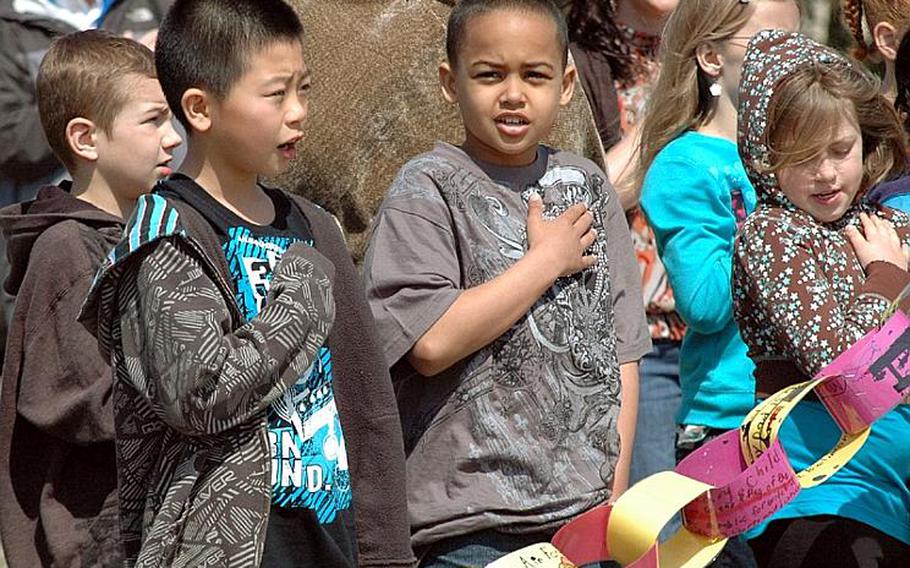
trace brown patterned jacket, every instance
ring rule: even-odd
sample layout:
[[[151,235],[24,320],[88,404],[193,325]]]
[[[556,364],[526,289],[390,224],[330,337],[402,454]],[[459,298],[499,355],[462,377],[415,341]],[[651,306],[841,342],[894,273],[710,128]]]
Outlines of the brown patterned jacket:
[[[768,394],[811,377],[877,325],[891,303],[910,282],[910,273],[886,261],[873,262],[864,270],[844,232],[848,225],[858,226],[861,211],[887,219],[894,225],[903,243],[910,244],[910,219],[902,212],[863,201],[861,194],[840,220],[830,223],[819,223],[810,214],[797,208],[781,191],[776,176],[763,166],[769,162],[767,111],[778,84],[795,69],[807,65],[836,65],[841,72],[853,72],[853,64],[836,52],[799,34],[765,30],[754,38],[744,61],[739,101],[739,152],[758,196],[758,206],[743,224],[735,242],[734,271],[734,313],[756,368],[755,375],[758,394]]]
[[[103,350],[109,351],[114,372],[114,404],[122,544],[129,566],[257,566],[262,553],[270,503],[270,477],[266,410],[269,404],[297,381],[325,341],[335,316],[331,280],[335,268],[312,247],[291,246],[276,268],[266,308],[246,324],[233,298],[231,286],[216,262],[221,256],[206,254],[208,233],[193,223],[191,208],[148,194],[141,198],[120,242],[102,266],[87,302],[85,314],[97,314],[96,329]]]

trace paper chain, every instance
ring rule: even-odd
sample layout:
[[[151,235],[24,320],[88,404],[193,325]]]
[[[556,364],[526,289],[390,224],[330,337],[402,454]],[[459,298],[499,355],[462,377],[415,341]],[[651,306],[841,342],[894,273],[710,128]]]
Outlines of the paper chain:
[[[858,452],[869,436],[873,422],[897,406],[910,391],[910,317],[898,310],[881,329],[873,330],[822,370],[813,380],[789,386],[772,395],[750,412],[738,430],[730,430],[705,444],[677,465],[674,471],[662,471],[635,484],[612,505],[597,506],[564,526],[549,543],[534,544],[489,564],[487,568],[568,568],[610,559],[635,568],[702,568],[714,559],[729,539],[761,524],[799,493],[830,478]],[[839,442],[826,454],[802,472],[794,471],[778,438],[780,427],[797,403],[813,390],[843,432]],[[663,544],[656,541],[662,528],[681,509],[684,526]]]

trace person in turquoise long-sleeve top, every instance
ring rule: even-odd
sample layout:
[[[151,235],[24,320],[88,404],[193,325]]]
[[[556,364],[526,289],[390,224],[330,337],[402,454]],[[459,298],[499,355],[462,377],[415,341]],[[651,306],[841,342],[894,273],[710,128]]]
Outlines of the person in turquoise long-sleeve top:
[[[735,428],[754,405],[753,365],[733,319],[731,283],[733,244],[737,227],[756,206],[756,194],[741,163],[735,143],[725,138],[689,131],[670,142],[656,155],[647,173],[642,191],[641,204],[655,233],[659,252],[666,267],[675,296],[677,310],[689,326],[681,350],[680,376],[683,401],[677,420],[680,424],[706,426],[717,429]]]
[[[734,0],[690,0],[680,3],[667,22],[664,33],[660,75],[643,122],[640,147],[641,155],[636,177],[642,181],[641,205],[654,232],[675,298],[676,309],[688,326],[680,351],[680,380],[682,403],[676,420],[683,426],[677,445],[677,460],[720,431],[736,428],[755,403],[753,366],[733,318],[731,280],[734,239],[739,225],[755,207],[756,195],[741,162],[736,148],[737,101],[742,61],[749,38],[764,29],[798,29],[799,9],[792,0],[761,0],[745,3]]]
[[[799,25],[799,8],[793,0],[687,0],[678,4],[664,28],[660,64],[661,71],[641,127],[640,158],[634,179],[642,185],[641,205],[655,234],[658,249],[674,293],[676,309],[688,326],[680,351],[679,376],[683,400],[676,420],[683,426],[677,440],[677,461],[689,454],[721,431],[737,427],[755,402],[753,366],[733,318],[731,279],[734,240],[738,225],[756,205],[756,194],[741,163],[736,146],[737,102],[741,68],[748,40],[760,30],[772,28],[795,30]],[[756,567],[754,556],[743,538],[730,539],[712,566]]]
[[[640,203],[655,234],[658,250],[673,290],[676,310],[688,326],[680,351],[679,373],[682,402],[676,420],[683,426],[677,439],[676,460],[682,459],[721,431],[736,428],[755,403],[753,366],[733,318],[731,281],[733,246],[737,226],[756,205],[756,195],[743,168],[736,147],[737,102],[741,68],[748,40],[763,28],[798,29],[800,10],[794,0],[687,0],[678,4],[665,25],[660,60],[660,74],[642,124],[638,167],[633,178],[642,189]],[[730,538],[713,565],[749,568],[757,566],[753,554],[742,538]]]

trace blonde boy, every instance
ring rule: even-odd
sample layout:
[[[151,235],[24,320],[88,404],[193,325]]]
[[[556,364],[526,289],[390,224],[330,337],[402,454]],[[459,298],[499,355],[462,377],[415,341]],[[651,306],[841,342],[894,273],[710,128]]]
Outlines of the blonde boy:
[[[38,77],[38,102],[45,133],[55,154],[65,165],[73,181],[41,188],[35,201],[10,206],[0,213],[0,224],[4,232],[12,271],[5,284],[7,292],[18,295],[7,340],[0,411],[0,533],[10,566],[70,565],[113,566],[121,561],[118,524],[111,371],[94,338],[76,319],[95,272],[118,239],[138,196],[150,190],[158,178],[170,172],[171,151],[182,141],[170,125],[170,114],[156,76],[152,51],[135,42],[100,31],[85,31],[57,39],[43,60]]]

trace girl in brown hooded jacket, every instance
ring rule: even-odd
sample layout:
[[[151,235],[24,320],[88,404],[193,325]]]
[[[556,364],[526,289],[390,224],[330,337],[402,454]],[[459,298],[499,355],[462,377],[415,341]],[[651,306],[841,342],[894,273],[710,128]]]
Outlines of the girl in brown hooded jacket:
[[[734,261],[734,313],[756,368],[756,387],[759,397],[810,378],[876,326],[910,280],[905,246],[910,242],[910,221],[905,214],[863,201],[864,191],[878,182],[898,174],[906,167],[906,140],[896,114],[870,76],[836,52],[798,34],[770,31],[755,36],[746,55],[740,87],[738,136],[740,156],[758,195],[758,208],[745,222],[736,241]],[[877,421],[863,449],[825,483],[803,491],[766,524],[749,533],[760,566],[906,566],[910,551],[910,439],[905,435],[910,421],[910,407],[901,406]],[[817,399],[798,403],[780,434],[792,465],[800,471],[833,446],[841,432]]]

